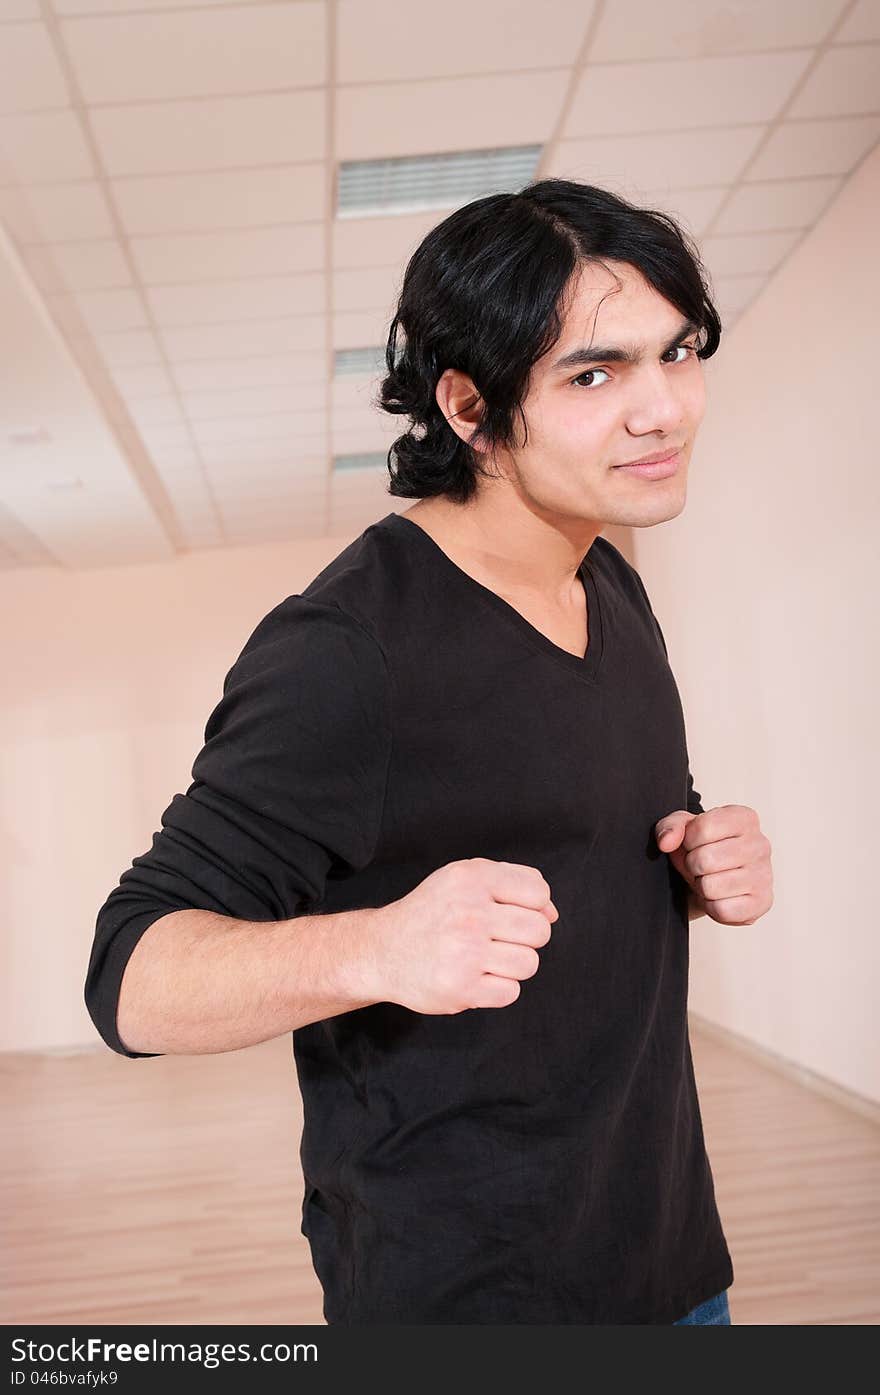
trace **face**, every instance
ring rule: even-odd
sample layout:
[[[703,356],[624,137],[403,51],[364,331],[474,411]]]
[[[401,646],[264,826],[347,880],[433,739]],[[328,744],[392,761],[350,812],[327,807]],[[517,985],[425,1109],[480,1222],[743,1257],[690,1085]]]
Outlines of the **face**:
[[[528,442],[520,449],[499,449],[485,463],[512,483],[532,511],[555,519],[648,527],[677,516],[685,506],[689,455],[706,406],[703,364],[696,356],[697,330],[686,325],[686,317],[654,289],[634,266],[619,262],[585,266],[574,281],[560,339],[533,367],[523,408],[528,426]],[[678,448],[677,460],[659,469],[665,478],[616,467],[657,454],[667,455]],[[592,356],[607,349],[626,350],[638,359],[634,362]],[[589,362],[570,358],[580,350],[588,351]],[[522,425],[517,413],[515,424],[522,445]]]

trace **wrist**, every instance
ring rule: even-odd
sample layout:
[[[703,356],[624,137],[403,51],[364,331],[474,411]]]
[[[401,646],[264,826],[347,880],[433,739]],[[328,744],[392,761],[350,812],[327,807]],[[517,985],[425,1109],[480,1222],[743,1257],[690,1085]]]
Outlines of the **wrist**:
[[[345,914],[349,923],[346,927],[347,940],[346,951],[343,955],[346,991],[357,1008],[389,999],[383,957],[383,943],[384,907],[359,909]]]

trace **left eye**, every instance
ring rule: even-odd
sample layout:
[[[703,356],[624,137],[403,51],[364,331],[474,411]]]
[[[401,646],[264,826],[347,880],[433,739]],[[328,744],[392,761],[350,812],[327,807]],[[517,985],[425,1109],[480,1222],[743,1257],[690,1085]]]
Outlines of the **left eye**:
[[[666,352],[673,353],[682,352],[686,355],[692,352],[696,352],[694,346],[681,344]],[[678,362],[683,362],[685,359],[679,359]]]

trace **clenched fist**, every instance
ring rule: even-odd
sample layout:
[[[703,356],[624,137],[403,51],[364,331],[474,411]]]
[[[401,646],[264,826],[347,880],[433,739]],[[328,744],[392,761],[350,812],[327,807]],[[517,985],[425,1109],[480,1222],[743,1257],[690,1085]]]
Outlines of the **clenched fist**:
[[[521,981],[535,975],[539,966],[538,949],[549,941],[552,923],[559,917],[548,884],[536,867],[475,857],[446,864],[429,875],[408,894],[378,911],[371,929],[372,961],[377,983],[381,983],[379,1000],[393,1002],[423,1014],[455,1014],[470,1008],[506,1007],[518,999]]]

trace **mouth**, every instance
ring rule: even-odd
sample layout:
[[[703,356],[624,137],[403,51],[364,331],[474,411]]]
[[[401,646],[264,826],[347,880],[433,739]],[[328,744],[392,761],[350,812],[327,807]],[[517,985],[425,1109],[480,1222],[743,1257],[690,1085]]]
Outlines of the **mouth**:
[[[680,448],[661,456],[649,457],[642,461],[619,465],[612,468],[645,478],[654,479],[668,478],[675,473],[680,463]]]

